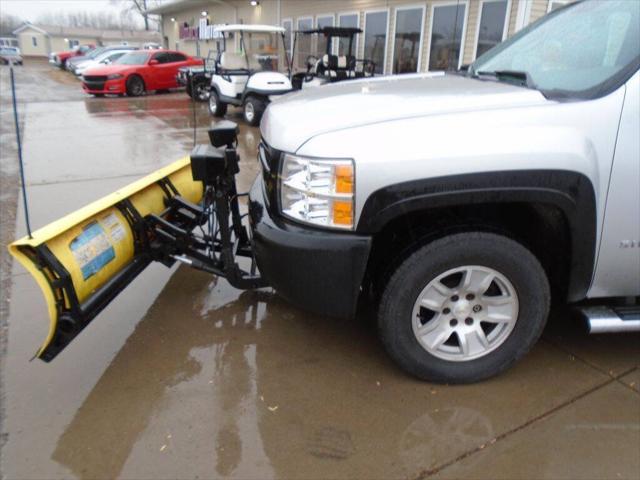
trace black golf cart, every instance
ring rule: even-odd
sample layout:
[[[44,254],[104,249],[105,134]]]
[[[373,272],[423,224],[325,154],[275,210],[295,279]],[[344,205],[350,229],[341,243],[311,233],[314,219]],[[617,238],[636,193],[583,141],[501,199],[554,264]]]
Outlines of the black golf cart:
[[[295,52],[299,36],[306,36],[315,37],[323,36],[326,41],[326,51],[321,58],[313,54],[307,55],[304,65],[307,71],[294,73],[292,77],[292,85],[294,89],[300,89],[318,86],[329,83],[352,79],[370,77],[374,75],[375,65],[373,61],[365,59],[357,59],[354,53],[355,47],[355,35],[362,33],[362,29],[350,27],[332,27],[328,26],[316,29],[295,31],[293,49],[291,57],[295,59]],[[336,54],[341,38],[346,44],[346,48],[343,54]]]

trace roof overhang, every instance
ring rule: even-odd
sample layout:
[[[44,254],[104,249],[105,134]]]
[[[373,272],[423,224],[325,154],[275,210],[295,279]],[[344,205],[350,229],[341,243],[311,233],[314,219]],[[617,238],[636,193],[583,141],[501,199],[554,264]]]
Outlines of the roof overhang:
[[[146,9],[147,14],[162,15],[176,13],[189,9],[211,6],[212,4],[225,5],[228,3],[223,0],[174,0],[153,8]]]
[[[226,25],[215,28],[215,32],[236,32],[269,33],[283,33],[286,31],[283,27],[267,25],[234,24]]]
[[[45,35],[49,35],[50,34],[46,31],[30,23],[26,22],[24,24],[12,32],[13,35],[16,35],[21,32],[27,29],[32,29],[36,31]]]

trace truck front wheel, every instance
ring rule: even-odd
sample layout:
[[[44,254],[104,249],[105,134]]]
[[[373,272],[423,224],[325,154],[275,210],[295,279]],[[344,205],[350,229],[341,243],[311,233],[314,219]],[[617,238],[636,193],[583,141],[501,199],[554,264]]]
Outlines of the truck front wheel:
[[[549,283],[545,273],[536,257],[522,245],[504,236],[481,232],[470,232],[444,237],[418,249],[403,262],[392,275],[384,290],[379,308],[378,325],[382,342],[393,359],[407,372],[421,379],[444,383],[470,383],[491,377],[503,371],[528,352],[540,336],[546,322],[550,301]]]

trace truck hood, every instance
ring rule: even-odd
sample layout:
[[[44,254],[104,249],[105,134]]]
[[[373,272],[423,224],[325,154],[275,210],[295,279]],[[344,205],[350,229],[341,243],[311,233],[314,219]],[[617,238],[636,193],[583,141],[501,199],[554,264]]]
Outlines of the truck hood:
[[[284,96],[273,101],[266,110],[261,126],[262,136],[269,145],[280,150],[294,152],[304,143],[313,137],[328,132],[377,123],[417,117],[503,108],[530,106],[547,102],[544,96],[538,91],[489,80],[479,80],[457,75],[431,74],[411,74],[342,82],[305,90]]]

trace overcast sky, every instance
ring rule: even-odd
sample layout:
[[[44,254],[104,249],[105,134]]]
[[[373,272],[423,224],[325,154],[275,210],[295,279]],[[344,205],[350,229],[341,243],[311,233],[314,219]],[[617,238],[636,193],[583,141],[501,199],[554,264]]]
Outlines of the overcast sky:
[[[0,15],[5,14],[12,14],[29,21],[35,21],[39,15],[47,12],[58,11],[66,12],[73,11],[83,11],[94,12],[107,10],[117,14],[122,9],[122,5],[115,5],[108,0],[0,0]]]

